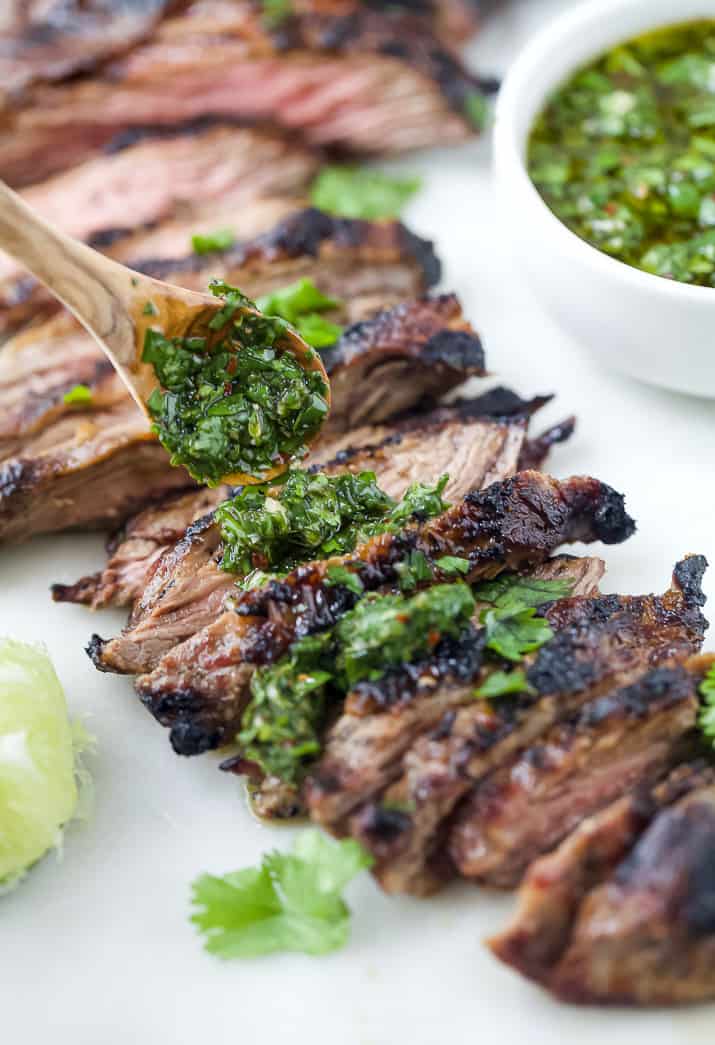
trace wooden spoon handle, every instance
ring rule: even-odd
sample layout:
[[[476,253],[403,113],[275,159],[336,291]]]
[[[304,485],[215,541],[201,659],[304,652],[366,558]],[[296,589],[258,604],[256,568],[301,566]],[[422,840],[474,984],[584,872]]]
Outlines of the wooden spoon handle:
[[[47,223],[13,191],[0,180],[0,248],[12,256],[50,290],[100,342],[103,349],[109,349],[115,363],[130,368],[135,364],[135,327],[127,306],[139,294],[139,285],[146,277],[131,278],[131,274],[122,266],[66,235]],[[147,297],[152,293],[147,287]]]

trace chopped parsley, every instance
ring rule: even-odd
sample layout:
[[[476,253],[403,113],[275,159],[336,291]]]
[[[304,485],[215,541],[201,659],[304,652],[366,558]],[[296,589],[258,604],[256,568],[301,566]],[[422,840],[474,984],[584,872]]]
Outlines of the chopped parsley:
[[[538,578],[505,574],[475,587],[474,593],[478,603],[486,606],[480,613],[480,621],[486,632],[486,648],[504,659],[519,662],[525,655],[538,649],[553,637],[553,631],[545,619],[537,615],[537,609],[545,603],[564,597],[570,593],[573,583],[569,580],[542,580]]]
[[[343,302],[324,295],[310,279],[304,278],[290,285],[260,297],[256,304],[258,309],[268,315],[280,317],[292,325],[309,345],[318,349],[334,344],[343,332],[343,327],[331,322],[320,313],[341,307]]]
[[[277,28],[285,22],[293,13],[292,0],[260,0],[260,4],[263,12],[263,19],[267,26],[271,29]]]
[[[155,304],[151,301],[147,301],[144,306],[142,310],[142,314],[148,316],[154,316],[158,314],[158,310]]]
[[[401,591],[411,591],[418,587],[422,582],[432,580],[433,572],[429,562],[423,552],[416,550],[410,552],[404,561],[395,565],[399,578],[399,586]]]
[[[699,728],[703,735],[715,745],[715,664],[708,671],[699,687],[699,693],[702,699],[702,704],[698,720]]]
[[[362,870],[371,867],[372,857],[353,839],[337,841],[328,838],[316,829],[303,831],[296,839],[291,853],[271,852],[263,856],[260,868],[248,868],[222,876],[202,875],[192,885],[193,922],[204,936],[206,950],[221,958],[250,958],[281,951],[291,951],[319,955],[341,948],[349,936],[350,912],[342,897],[343,888]]]
[[[235,242],[235,232],[229,228],[222,228],[214,231],[210,233],[196,234],[191,237],[191,244],[193,252],[198,255],[202,255],[227,250],[233,246]]]
[[[357,595],[363,594],[364,586],[358,575],[342,565],[330,565],[326,571],[326,586],[331,587],[340,585]]]
[[[482,685],[474,691],[474,696],[480,699],[490,699],[512,694],[533,693],[533,689],[528,682],[525,672],[519,668],[510,672],[498,671],[491,673]]]
[[[448,507],[439,494],[448,479],[444,476],[434,488],[417,482],[406,491],[401,501],[397,502],[380,489],[374,472],[365,471],[355,475],[347,472],[332,476],[293,469],[280,487],[246,487],[216,509],[215,517],[220,527],[224,548],[222,567],[227,571],[245,575],[256,569],[276,574],[289,570],[299,563],[347,554],[359,544],[379,533],[401,528],[413,518],[420,519],[439,514]],[[338,583],[334,571],[330,583]],[[353,588],[353,580],[347,586]]]
[[[92,401],[92,391],[86,384],[77,384],[63,395],[63,402],[68,405],[89,405]]]
[[[461,574],[465,575],[469,572],[470,564],[468,559],[461,557],[447,555],[435,560],[435,564],[445,576]]]
[[[293,644],[288,654],[276,663],[257,669],[251,680],[251,696],[238,737],[245,758],[256,763],[268,775],[273,775],[292,785],[298,785],[310,764],[319,757],[322,747],[321,736],[330,708],[363,681],[377,681],[391,668],[428,658],[443,638],[464,638],[479,605],[481,626],[486,630],[486,652],[495,659],[517,661],[547,642],[553,634],[548,622],[536,615],[538,607],[571,592],[571,580],[543,580],[516,575],[506,575],[471,588],[462,581],[434,585],[415,594],[367,594],[328,631],[303,637]],[[523,669],[494,671],[474,694],[484,699],[532,691]],[[417,583],[434,578],[425,557],[413,552],[407,558],[401,581],[407,575]],[[333,583],[349,584],[339,573]],[[364,589],[352,589],[359,598]]]
[[[471,91],[465,98],[463,106],[465,114],[475,129],[482,131],[486,126],[488,121],[490,110],[490,106],[483,94],[477,91]]]
[[[531,177],[548,206],[574,232],[600,250],[645,271],[682,282],[715,287],[715,20],[701,20],[650,32],[618,46],[579,71],[555,92],[532,130],[528,160]]]
[[[325,212],[348,218],[369,220],[390,219],[399,217],[408,202],[421,186],[421,179],[417,177],[392,177],[374,169],[350,166],[327,166],[320,171],[311,188],[311,200],[314,206]]]
[[[276,776],[289,783],[298,784],[309,765],[321,752],[321,734],[330,701],[345,695],[361,680],[379,680],[390,667],[427,655],[446,636],[459,636],[467,628],[475,606],[475,600],[468,586],[461,582],[434,586],[409,598],[403,595],[367,596],[343,616],[332,630],[303,638],[294,643],[288,655],[275,664],[260,668],[254,673],[251,683],[251,698],[244,715],[243,728],[237,739],[246,758],[258,764],[266,774]]]
[[[307,452],[306,444],[317,433],[327,414],[326,388],[321,373],[304,371],[291,353],[283,350],[284,320],[238,311],[249,302],[238,290],[216,281],[209,288],[226,303],[209,325],[216,331],[227,331],[210,346],[205,338],[167,338],[154,329],[146,332],[142,360],[153,365],[160,387],[153,392],[147,404],[158,437],[171,456],[172,465],[184,465],[194,478],[211,486],[238,472],[258,478]]]

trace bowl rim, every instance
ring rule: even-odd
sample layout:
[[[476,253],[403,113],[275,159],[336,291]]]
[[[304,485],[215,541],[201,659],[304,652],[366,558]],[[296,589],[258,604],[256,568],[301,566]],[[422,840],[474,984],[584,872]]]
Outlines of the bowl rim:
[[[534,95],[533,76],[577,34],[584,32],[592,22],[602,22],[611,15],[629,12],[644,6],[642,0],[587,0],[575,8],[564,13],[537,34],[519,54],[507,73],[496,103],[494,129],[494,147],[497,172],[510,169],[526,195],[567,254],[607,277],[618,278],[637,289],[668,295],[675,300],[697,302],[702,305],[709,299],[715,308],[715,287],[689,284],[646,272],[607,254],[580,237],[554,214],[530,178],[523,149],[524,141],[518,130],[517,118],[524,96]],[[654,18],[653,29],[679,24],[677,20]],[[535,112],[539,113],[549,90],[539,94]],[[579,59],[567,68],[566,77],[588,59]],[[610,45],[604,44],[594,48],[592,56],[596,57]],[[706,12],[702,15],[694,14],[680,20],[685,22],[708,16]],[[616,25],[613,32],[614,43],[629,36],[619,35]],[[527,128],[527,134],[533,123],[533,116]]]

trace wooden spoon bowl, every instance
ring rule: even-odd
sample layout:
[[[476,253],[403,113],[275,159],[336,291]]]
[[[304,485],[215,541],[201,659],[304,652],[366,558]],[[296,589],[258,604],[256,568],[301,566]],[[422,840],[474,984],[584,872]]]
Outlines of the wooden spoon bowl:
[[[25,267],[63,304],[67,307],[94,338],[114,366],[137,404],[148,417],[147,403],[152,393],[159,386],[153,365],[141,361],[147,330],[156,329],[168,338],[202,337],[209,348],[225,332],[212,330],[209,325],[224,306],[221,299],[181,288],[149,277],[126,267],[61,232],[46,222],[13,191],[0,180],[0,247]],[[289,327],[276,345],[293,355],[303,370],[320,372],[326,388],[326,399],[330,405],[329,382],[320,356]],[[233,483],[257,483],[273,478],[285,470],[285,464],[258,478],[241,474],[228,475],[225,481]],[[241,305],[233,315],[260,315],[256,309]]]

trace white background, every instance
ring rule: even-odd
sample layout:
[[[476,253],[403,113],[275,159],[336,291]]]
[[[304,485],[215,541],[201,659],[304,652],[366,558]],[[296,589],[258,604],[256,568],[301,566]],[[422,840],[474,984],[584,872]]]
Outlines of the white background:
[[[52,580],[71,581],[102,563],[100,537],[64,536],[0,552],[0,632],[47,642],[74,712],[85,717],[99,744],[92,766],[96,782],[96,810],[91,824],[69,831],[62,863],[47,858],[13,895],[0,900],[0,1041],[13,1045],[157,1045],[310,1043],[314,1045],[460,1045],[476,1042],[683,1045],[713,1041],[714,1009],[648,1013],[570,1009],[556,1004],[493,960],[479,942],[503,924],[513,900],[460,886],[430,901],[385,898],[365,875],[348,890],[354,914],[352,940],[343,952],[319,960],[295,955],[224,964],[204,954],[188,920],[188,883],[202,870],[219,873],[257,862],[266,848],[289,846],[292,830],[263,827],[249,815],[238,780],[219,774],[214,757],[184,761],[171,754],[165,735],[136,702],[128,681],[96,673],[81,650],[94,629],[107,636],[121,627],[122,615],[52,605],[46,588]],[[576,438],[552,457],[555,474],[592,473],[627,493],[629,508],[639,521],[639,533],[629,544],[608,551],[608,590],[663,590],[675,560],[685,552],[705,552],[715,562],[715,479],[715,404],[656,391],[608,373],[559,332],[525,288],[515,283],[491,185],[489,145],[486,141],[457,152],[421,157],[398,166],[424,174],[425,188],[407,216],[416,230],[435,239],[445,263],[445,288],[457,290],[485,340],[491,369],[525,395],[556,390],[559,398],[542,423],[576,412],[580,420]],[[503,72],[528,36],[573,0],[525,0],[494,20],[473,49],[481,68]]]

